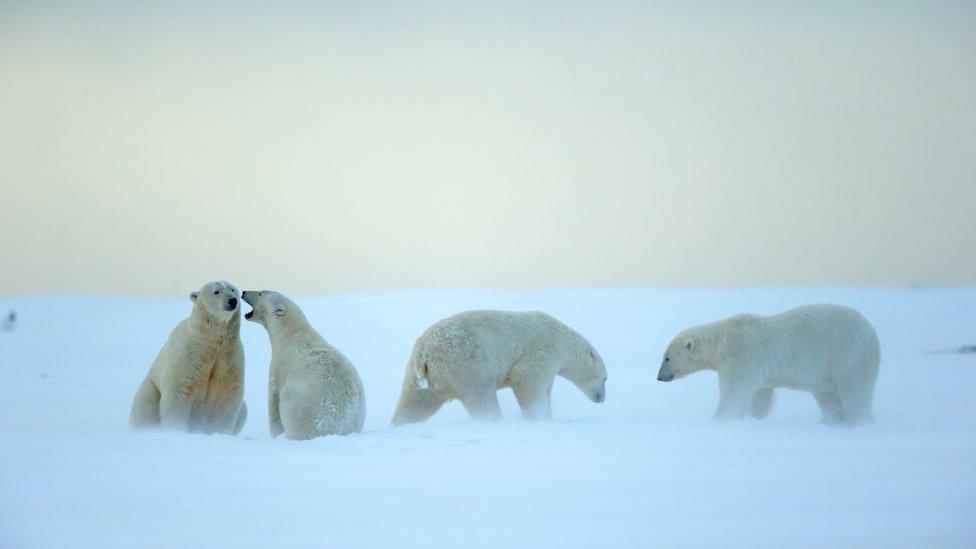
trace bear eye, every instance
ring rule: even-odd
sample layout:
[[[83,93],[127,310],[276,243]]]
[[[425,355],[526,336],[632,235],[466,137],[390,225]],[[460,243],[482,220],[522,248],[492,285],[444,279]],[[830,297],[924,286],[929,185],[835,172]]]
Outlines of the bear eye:
[[[219,289],[214,291],[214,295],[216,295],[220,293],[220,290]]]
[[[669,362],[670,361],[670,357],[669,356],[665,356],[664,360],[665,362]]]

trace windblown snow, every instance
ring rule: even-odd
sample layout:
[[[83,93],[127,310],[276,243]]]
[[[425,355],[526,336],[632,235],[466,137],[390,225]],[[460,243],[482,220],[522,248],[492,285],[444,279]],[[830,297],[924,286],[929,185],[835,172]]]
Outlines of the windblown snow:
[[[687,547],[716,546],[865,547],[976,546],[976,355],[936,352],[976,343],[976,289],[822,289],[689,290],[599,289],[508,292],[426,292],[353,294],[295,298],[317,330],[355,364],[365,384],[368,414],[364,433],[299,442],[269,438],[266,407],[270,345],[262,327],[243,323],[249,417],[241,437],[129,432],[127,422],[131,397],[172,327],[189,313],[190,301],[51,296],[0,300],[0,310],[17,309],[17,329],[0,334],[0,547],[260,547],[294,545],[340,547]],[[810,394],[781,390],[769,420],[716,425],[710,421],[719,393],[713,372],[667,384],[654,381],[665,345],[682,328],[743,312],[770,314],[810,302],[834,302],[858,308],[876,327],[882,347],[881,371],[875,394],[875,424],[851,430],[819,425],[820,412]],[[593,404],[568,382],[558,379],[553,395],[553,423],[523,422],[511,392],[501,393],[504,422],[476,424],[453,402],[427,423],[395,429],[388,427],[414,340],[433,322],[464,309],[545,310],[583,334],[602,354],[609,374],[606,404]]]

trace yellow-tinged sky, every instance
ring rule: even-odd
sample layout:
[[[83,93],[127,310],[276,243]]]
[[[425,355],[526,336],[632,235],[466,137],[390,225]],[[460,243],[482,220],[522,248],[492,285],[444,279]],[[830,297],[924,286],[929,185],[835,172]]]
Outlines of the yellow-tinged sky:
[[[216,277],[244,286],[304,292],[443,287],[514,287],[659,284],[667,285],[976,283],[976,8],[965,3],[717,3],[690,8],[680,4],[452,3],[287,3],[247,11],[234,3],[0,3],[0,295],[59,292],[178,296]]]

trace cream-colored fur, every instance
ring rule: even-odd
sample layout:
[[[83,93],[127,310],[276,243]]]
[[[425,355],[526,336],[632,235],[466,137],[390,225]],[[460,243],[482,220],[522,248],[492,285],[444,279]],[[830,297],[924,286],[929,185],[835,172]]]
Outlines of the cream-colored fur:
[[[245,291],[242,298],[254,308],[244,316],[249,320],[262,324],[267,330],[272,348],[272,356],[269,375],[269,420],[272,437],[284,433],[286,437],[294,439],[308,439],[325,435],[344,435],[362,431],[366,414],[364,389],[357,371],[344,355],[325,341],[309,323],[301,310],[287,297],[273,291]]]
[[[824,423],[852,425],[871,421],[873,392],[879,369],[880,351],[875,331],[866,319],[855,310],[843,306],[826,304],[802,306],[777,315],[765,317],[746,314],[691,328],[679,334],[669,345],[658,375],[658,381],[670,381],[700,370],[715,370],[719,374],[720,400],[714,416],[716,420],[740,419],[748,414],[759,419],[766,417],[774,404],[774,388],[791,388],[811,392],[821,407]]]
[[[530,419],[551,419],[550,399],[554,376],[559,375],[571,381],[595,403],[605,400],[606,369],[600,356],[582,336],[554,318],[541,312],[469,311],[444,319],[431,327],[417,340],[406,368],[401,395],[392,423],[398,425],[422,421],[430,417],[446,402],[453,399],[460,400],[473,418],[493,420],[501,417],[496,391],[509,386],[513,390],[524,416]]]
[[[190,432],[238,434],[246,421],[247,409],[243,401],[244,355],[239,337],[240,317],[239,295],[236,288],[225,282],[211,282],[191,294],[193,308],[190,316],[177,325],[155,360],[135,396],[130,413],[130,427],[134,429],[157,427]]]

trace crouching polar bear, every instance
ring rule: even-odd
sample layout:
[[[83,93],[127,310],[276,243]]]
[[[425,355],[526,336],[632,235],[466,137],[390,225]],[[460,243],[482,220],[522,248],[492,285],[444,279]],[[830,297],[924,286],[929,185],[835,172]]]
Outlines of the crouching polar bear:
[[[416,342],[404,376],[402,391],[392,423],[398,425],[423,421],[432,416],[446,401],[458,399],[473,418],[493,420],[500,418],[497,390],[511,387],[525,417],[529,419],[551,419],[551,393],[554,377],[560,375],[573,383],[595,403],[605,401],[607,373],[601,357],[581,335],[549,315],[539,312],[469,311],[444,319],[426,330]]]
[[[175,327],[136,393],[130,412],[130,428],[137,429],[155,427],[192,432],[239,434],[247,416],[247,408],[243,401],[244,353],[239,337],[240,321],[239,295],[237,289],[225,282],[209,282],[189,296],[194,305],[190,316]]]
[[[274,438],[283,432],[287,438],[303,440],[325,435],[345,435],[362,431],[366,411],[363,385],[357,371],[344,355],[325,341],[309,323],[301,310],[287,297],[273,291],[245,291],[241,297],[254,308],[244,315],[246,319],[262,324],[268,333],[272,349],[272,355],[269,376],[269,418],[271,434]]]
[[[740,419],[748,414],[758,419],[764,419],[774,405],[774,388],[800,389],[812,393],[821,409],[824,423],[849,425],[870,422],[873,392],[879,369],[880,352],[876,332],[866,319],[855,310],[837,305],[824,304],[803,306],[769,317],[746,314],[691,328],[679,334],[668,346],[657,379],[666,382],[702,370],[715,370],[719,375],[720,400],[714,416],[716,420]]]

